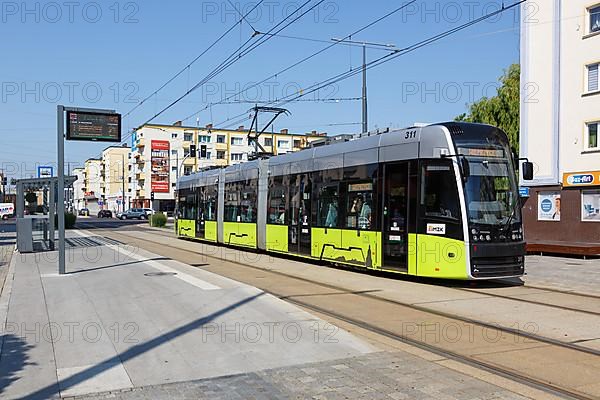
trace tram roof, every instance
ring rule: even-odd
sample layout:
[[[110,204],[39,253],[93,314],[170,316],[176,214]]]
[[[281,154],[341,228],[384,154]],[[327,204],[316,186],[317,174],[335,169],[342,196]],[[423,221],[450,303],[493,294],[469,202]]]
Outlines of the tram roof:
[[[261,160],[255,160],[217,169],[202,171],[180,178],[177,186],[184,188],[200,185],[210,184],[212,179],[216,179],[223,173],[226,182],[231,182],[258,177],[258,171],[261,165],[266,165],[271,176],[278,176],[293,173],[301,173],[319,170],[345,167],[415,158],[430,158],[440,157],[441,151],[449,148],[447,133],[460,133],[472,131],[478,135],[484,130],[497,129],[492,126],[462,122],[447,122],[429,125],[355,135],[351,140],[318,146]]]

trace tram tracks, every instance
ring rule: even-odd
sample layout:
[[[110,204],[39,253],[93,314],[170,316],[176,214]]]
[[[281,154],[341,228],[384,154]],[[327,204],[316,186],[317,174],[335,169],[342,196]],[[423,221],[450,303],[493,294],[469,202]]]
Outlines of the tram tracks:
[[[595,379],[600,375],[600,351],[540,336],[527,330],[503,327],[455,315],[380,297],[368,290],[354,292],[342,287],[255,266],[247,263],[225,260],[219,257],[204,254],[202,256],[216,261],[202,268],[215,273],[259,288],[286,301],[377,334],[430,351],[441,356],[483,369],[552,394],[577,399],[600,399],[600,390]],[[107,232],[108,236],[122,235],[135,245],[188,264],[197,263],[198,253],[183,246],[167,244],[142,238],[121,231],[117,233]],[[232,263],[243,268],[231,268]]]

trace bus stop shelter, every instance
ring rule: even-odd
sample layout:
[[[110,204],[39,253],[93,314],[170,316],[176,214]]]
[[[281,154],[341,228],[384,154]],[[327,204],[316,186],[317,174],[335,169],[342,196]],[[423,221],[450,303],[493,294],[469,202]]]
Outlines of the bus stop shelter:
[[[15,210],[17,221],[17,249],[21,252],[32,252],[38,250],[53,250],[55,247],[55,217],[57,206],[57,199],[58,177],[41,178],[19,179],[15,181],[16,189],[16,199]],[[29,192],[43,193],[42,215],[25,215],[25,195]],[[64,181],[67,189],[78,179],[74,176],[67,176]]]

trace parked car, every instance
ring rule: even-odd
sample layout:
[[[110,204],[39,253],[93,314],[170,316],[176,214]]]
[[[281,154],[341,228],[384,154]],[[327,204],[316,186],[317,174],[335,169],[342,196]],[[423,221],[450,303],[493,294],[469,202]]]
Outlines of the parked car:
[[[83,208],[79,210],[78,213],[79,216],[89,216],[89,209],[85,208]]]
[[[133,219],[146,219],[149,217],[148,216],[144,210],[145,209],[138,208],[134,208],[117,214],[117,218],[122,219],[120,220]]]
[[[156,212],[153,209],[149,208],[143,208],[143,209],[148,217],[154,214]]]
[[[111,210],[109,210],[103,209],[98,212],[98,218],[112,218],[113,216],[113,214]]]

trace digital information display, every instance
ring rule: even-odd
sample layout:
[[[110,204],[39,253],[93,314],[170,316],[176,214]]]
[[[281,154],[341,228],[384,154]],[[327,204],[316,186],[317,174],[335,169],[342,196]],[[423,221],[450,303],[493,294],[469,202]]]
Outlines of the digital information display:
[[[67,140],[93,141],[114,142],[121,142],[121,114],[115,113],[105,114],[107,113],[80,112],[78,111],[67,111]]]

